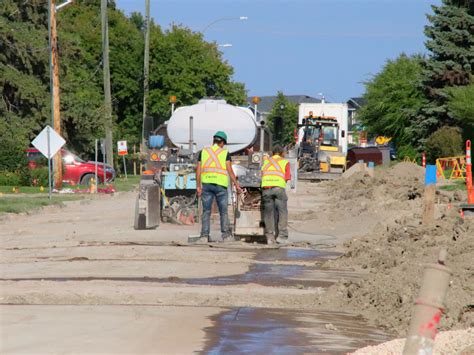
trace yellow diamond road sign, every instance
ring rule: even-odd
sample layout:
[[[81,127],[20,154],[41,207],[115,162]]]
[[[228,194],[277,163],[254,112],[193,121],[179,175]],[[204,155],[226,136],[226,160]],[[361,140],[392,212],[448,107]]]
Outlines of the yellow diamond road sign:
[[[55,155],[61,148],[65,144],[65,140],[49,126],[46,126],[36,137],[32,142],[32,145],[40,151],[45,157],[49,159]]]

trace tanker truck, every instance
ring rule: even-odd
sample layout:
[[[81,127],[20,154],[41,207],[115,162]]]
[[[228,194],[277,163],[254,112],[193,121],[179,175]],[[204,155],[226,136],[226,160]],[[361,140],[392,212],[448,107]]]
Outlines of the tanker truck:
[[[230,105],[225,100],[215,99],[202,99],[195,105],[179,107],[172,114],[169,120],[155,130],[148,139],[143,154],[145,169],[141,175],[139,191],[136,201],[134,229],[157,228],[162,221],[180,224],[192,224],[199,221],[199,205],[196,193],[196,178],[195,171],[197,153],[205,147],[211,145],[213,134],[218,130],[225,131],[228,135],[227,149],[232,156],[234,171],[244,192],[240,197],[230,191],[232,195],[234,218],[234,234],[242,236],[263,236],[263,232],[260,205],[261,194],[260,187],[260,168],[264,158],[264,149],[260,149],[260,143],[264,142],[263,146],[269,150],[271,146],[271,133],[249,108]]]

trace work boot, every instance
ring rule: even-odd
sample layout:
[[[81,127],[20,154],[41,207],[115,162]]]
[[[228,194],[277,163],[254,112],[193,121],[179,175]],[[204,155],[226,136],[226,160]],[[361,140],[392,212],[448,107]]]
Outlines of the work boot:
[[[287,245],[292,243],[287,239],[289,238],[279,237],[276,240],[276,241],[278,244]]]
[[[234,240],[234,238],[232,234],[230,233],[228,234],[222,235],[222,240],[224,243],[233,242]]]
[[[200,235],[199,239],[196,242],[196,244],[205,244],[209,242],[210,242],[210,237],[208,236]]]
[[[267,240],[267,245],[275,245],[276,243],[276,241],[274,237],[268,237],[266,238]]]

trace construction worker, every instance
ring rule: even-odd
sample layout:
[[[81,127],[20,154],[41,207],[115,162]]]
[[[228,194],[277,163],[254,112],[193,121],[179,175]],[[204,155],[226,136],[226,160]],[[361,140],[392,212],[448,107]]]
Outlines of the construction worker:
[[[275,242],[282,244],[288,243],[288,216],[286,187],[287,181],[291,180],[290,163],[284,159],[284,151],[282,147],[277,145],[273,148],[272,152],[273,156],[265,159],[262,168],[262,194],[263,214],[265,235],[267,240],[267,244],[275,244]]]
[[[224,147],[227,142],[227,136],[225,132],[219,131],[213,135],[213,146],[205,148],[199,153],[196,173],[197,185],[197,193],[201,198],[203,211],[202,216],[202,225],[200,237],[209,241],[228,241],[232,240],[232,235],[229,223],[228,214],[228,193],[229,177],[239,193],[241,190],[232,168],[230,155]],[[216,200],[219,211],[222,240],[210,240],[210,218],[214,197]]]

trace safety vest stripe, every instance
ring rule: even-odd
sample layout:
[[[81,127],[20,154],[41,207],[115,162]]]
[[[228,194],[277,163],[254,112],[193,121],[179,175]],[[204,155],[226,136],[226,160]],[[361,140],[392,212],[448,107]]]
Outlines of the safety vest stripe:
[[[276,160],[272,158],[270,158],[266,160],[270,163],[264,167],[263,171],[269,171],[270,168],[273,167],[275,168],[275,170],[280,172],[283,173],[283,171],[279,164],[278,163],[281,159]]]
[[[206,149],[207,153],[208,151],[209,156],[208,160],[205,163],[203,167],[210,167],[213,161],[215,163],[217,168],[221,168],[222,170],[222,167],[218,158],[218,155],[223,151],[220,147],[215,153],[211,148]]]
[[[202,170],[202,174],[211,173],[216,173],[220,174],[227,175],[227,173],[226,169],[212,168],[203,168]]]
[[[281,173],[282,172],[270,171],[265,171],[261,173],[263,174],[261,175],[266,176],[278,176],[282,178],[285,178],[285,174]]]

